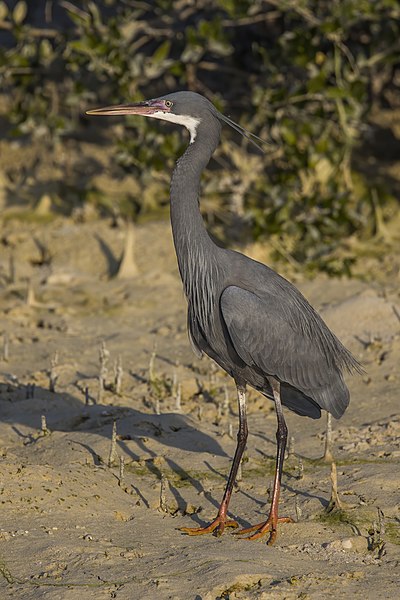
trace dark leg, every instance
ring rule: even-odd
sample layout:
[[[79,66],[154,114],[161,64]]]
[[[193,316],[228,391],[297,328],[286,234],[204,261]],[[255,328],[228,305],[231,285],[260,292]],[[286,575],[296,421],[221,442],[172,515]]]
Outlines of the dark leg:
[[[278,523],[287,522],[292,522],[292,518],[286,517],[279,518],[278,513],[281,479],[288,431],[283,414],[280,396],[280,382],[271,377],[267,380],[269,380],[273,391],[278,425],[276,434],[277,444],[277,449],[276,466],[272,501],[269,515],[267,520],[263,523],[242,530],[238,532],[239,534],[257,532],[246,539],[253,540],[259,539],[268,532],[270,533],[268,541],[269,545],[273,544],[277,535],[277,527]]]
[[[245,387],[237,385],[239,412],[239,428],[237,436],[237,445],[233,461],[224,493],[217,516],[208,526],[196,528],[180,528],[180,530],[190,535],[198,535],[210,533],[216,530],[217,535],[221,535],[226,527],[238,527],[238,523],[233,520],[227,520],[227,512],[233,488],[242,456],[246,446],[248,434],[246,411],[246,392]]]

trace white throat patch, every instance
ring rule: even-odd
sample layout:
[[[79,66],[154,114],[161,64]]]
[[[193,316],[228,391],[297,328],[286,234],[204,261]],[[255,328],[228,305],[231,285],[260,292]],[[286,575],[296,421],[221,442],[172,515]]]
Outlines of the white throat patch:
[[[190,143],[193,143],[195,140],[197,132],[197,128],[200,122],[200,120],[190,116],[186,115],[178,115],[171,113],[166,113],[162,111],[157,111],[153,113],[146,116],[182,125],[187,128],[190,134]]]

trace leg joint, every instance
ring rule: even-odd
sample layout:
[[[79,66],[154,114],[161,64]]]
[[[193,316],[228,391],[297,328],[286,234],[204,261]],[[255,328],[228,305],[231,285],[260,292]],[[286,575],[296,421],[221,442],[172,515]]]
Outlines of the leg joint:
[[[285,423],[281,424],[280,423],[276,432],[276,438],[278,442],[280,441],[282,442],[286,440],[288,435],[288,431],[287,427]]]
[[[242,423],[239,428],[237,435],[237,439],[238,443],[244,443],[247,441],[248,433],[247,423]]]

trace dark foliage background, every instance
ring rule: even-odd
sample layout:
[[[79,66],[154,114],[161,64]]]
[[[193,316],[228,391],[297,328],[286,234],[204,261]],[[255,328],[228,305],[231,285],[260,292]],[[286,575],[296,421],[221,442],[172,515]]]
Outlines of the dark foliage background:
[[[27,164],[6,168],[8,204],[34,208],[45,189],[50,190],[52,211],[69,214],[93,204],[101,214],[144,216],[167,207],[169,175],[176,157],[184,148],[181,131],[145,119],[96,121],[82,115],[88,107],[153,97],[179,89],[189,89],[205,94],[221,109],[254,133],[274,142],[263,156],[230,131],[224,131],[223,142],[204,179],[204,214],[219,235],[269,237],[279,257],[312,270],[321,268],[332,274],[349,273],[355,257],[348,240],[355,235],[367,239],[376,233],[378,218],[389,218],[397,208],[390,185],[367,167],[362,154],[372,133],[368,124],[369,114],[380,107],[400,109],[398,86],[400,79],[400,10],[397,0],[221,0],[89,1],[0,1],[0,76],[2,127],[8,141],[37,149]],[[95,180],[104,168],[112,179],[123,181],[129,172],[132,188],[110,196]],[[86,146],[105,149],[106,160]]]

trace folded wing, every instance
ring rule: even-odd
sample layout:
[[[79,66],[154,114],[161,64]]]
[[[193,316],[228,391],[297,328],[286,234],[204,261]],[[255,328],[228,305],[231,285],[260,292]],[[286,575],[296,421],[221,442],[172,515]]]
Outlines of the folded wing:
[[[320,407],[330,412],[338,419],[343,413],[349,402],[349,392],[343,380],[342,372],[343,368],[356,368],[356,363],[351,355],[331,332],[319,316],[301,295],[279,294],[279,290],[263,290],[262,294],[254,293],[236,286],[229,286],[223,292],[220,299],[221,313],[233,346],[238,355],[248,366],[265,375],[273,376],[282,383],[282,402],[296,412],[296,400],[301,404],[303,395]],[[311,413],[318,408],[310,406]]]

